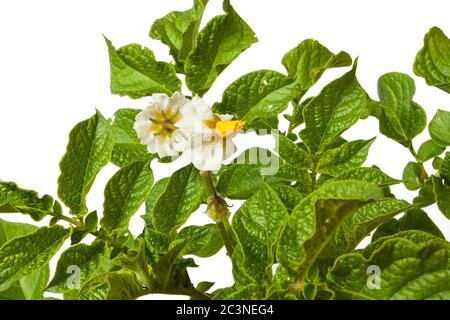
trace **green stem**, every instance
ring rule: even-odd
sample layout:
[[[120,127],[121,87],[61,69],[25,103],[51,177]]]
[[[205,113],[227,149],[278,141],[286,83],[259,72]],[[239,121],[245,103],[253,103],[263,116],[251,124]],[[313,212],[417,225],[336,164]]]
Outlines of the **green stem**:
[[[417,160],[418,156],[417,153],[414,148],[411,142],[408,146],[408,149],[412,155],[413,155],[416,160]]]
[[[74,225],[75,227],[80,228],[84,227],[84,224],[81,222],[72,218],[62,215],[57,215],[53,213],[52,213],[49,215],[56,217],[60,218],[59,219],[67,222]]]
[[[427,173],[422,161],[418,157],[418,155],[413,146],[411,142],[408,146],[408,149],[415,159],[417,163],[420,167],[422,171],[422,178],[427,178],[429,177],[428,173]]]
[[[228,218],[223,221],[219,222],[215,222],[219,230],[225,246],[227,253],[227,254],[231,259],[234,249],[228,233],[229,227],[229,223]],[[205,171],[207,172],[202,172],[203,178],[204,176],[206,190],[209,197],[217,197],[223,199],[217,193],[214,184],[212,180],[211,172],[209,171]]]
[[[318,166],[317,161],[314,161],[314,164],[311,173],[311,180],[312,190],[315,190],[317,181],[317,168]]]
[[[234,250],[226,228],[224,224],[224,222],[219,222],[217,224],[216,222],[217,226],[218,227],[222,237],[227,253],[227,254],[231,259]]]
[[[202,172],[205,179],[205,185],[208,196],[218,196],[213,183],[211,173],[210,171]]]

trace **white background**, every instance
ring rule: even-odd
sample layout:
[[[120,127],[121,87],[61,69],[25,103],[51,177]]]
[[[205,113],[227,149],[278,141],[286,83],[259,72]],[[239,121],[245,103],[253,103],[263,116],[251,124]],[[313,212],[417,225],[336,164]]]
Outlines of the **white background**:
[[[148,31],[153,21],[171,11],[189,9],[191,0],[94,0],[63,1],[53,0],[0,1],[0,178],[4,181],[15,181],[22,187],[56,196],[59,161],[65,150],[68,132],[78,122],[91,116],[97,107],[108,117],[121,107],[144,108],[146,103],[145,99],[136,101],[111,95],[109,91],[109,63],[102,33],[109,37],[117,47],[135,42],[151,47],[159,60],[169,60],[168,49],[160,43],[149,38]],[[285,53],[306,38],[315,38],[334,52],[345,50],[355,57],[360,56],[357,74],[362,85],[372,97],[376,97],[376,84],[379,76],[389,71],[398,71],[413,75],[412,66],[415,55],[422,46],[423,37],[430,27],[437,25],[450,36],[450,2],[443,0],[414,1],[388,0],[367,1],[331,0],[302,1],[294,0],[236,0],[231,2],[237,11],[255,31],[260,41],[245,52],[222,74],[205,98],[210,103],[220,100],[222,91],[234,80],[245,73],[260,69],[272,69],[284,72],[281,59]],[[376,164],[389,174],[399,179],[406,163],[412,159],[407,150],[394,142],[379,135],[377,120],[370,119],[360,122],[344,135],[349,139],[378,137],[371,150],[367,165]],[[216,281],[215,289],[232,284],[230,264],[222,251],[211,259],[195,259],[202,267],[190,270],[193,281]],[[417,86],[416,101],[424,107],[430,120],[438,108],[450,111],[450,97],[442,91],[426,86],[423,80],[415,77]],[[99,175],[88,198],[89,209],[102,209],[103,186],[117,168],[109,164]],[[427,211],[450,240],[450,223],[432,206]],[[330,70],[309,93],[315,95],[325,83],[343,74],[344,69]],[[221,0],[210,0],[203,24],[211,17],[221,12]],[[170,166],[159,165],[155,173],[157,179],[169,175],[180,163]],[[133,234],[139,234],[143,225],[137,214],[130,224]],[[414,195],[400,186],[394,188],[396,195],[410,201]],[[189,223],[208,223],[201,209],[191,217]],[[33,222],[24,215],[4,215],[1,217],[11,221]],[[429,137],[426,132],[416,139],[416,148]],[[249,139],[241,139],[239,147],[248,147]]]

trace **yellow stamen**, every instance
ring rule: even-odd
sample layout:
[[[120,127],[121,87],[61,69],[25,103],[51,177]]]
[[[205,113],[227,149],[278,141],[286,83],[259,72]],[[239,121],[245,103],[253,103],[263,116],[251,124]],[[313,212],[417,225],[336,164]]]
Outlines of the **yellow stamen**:
[[[230,121],[226,120],[224,121],[220,121],[216,122],[215,127],[216,132],[222,136],[224,138],[231,134],[232,134],[241,129],[246,125],[243,121],[238,120]]]

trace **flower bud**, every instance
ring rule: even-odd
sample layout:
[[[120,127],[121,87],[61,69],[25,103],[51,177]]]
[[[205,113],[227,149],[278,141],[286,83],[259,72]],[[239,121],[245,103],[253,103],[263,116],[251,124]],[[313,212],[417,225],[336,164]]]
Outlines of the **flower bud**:
[[[214,195],[208,199],[207,208],[207,213],[209,217],[217,223],[222,222],[227,219],[230,213],[228,209],[228,206],[225,200],[219,196],[218,195]]]

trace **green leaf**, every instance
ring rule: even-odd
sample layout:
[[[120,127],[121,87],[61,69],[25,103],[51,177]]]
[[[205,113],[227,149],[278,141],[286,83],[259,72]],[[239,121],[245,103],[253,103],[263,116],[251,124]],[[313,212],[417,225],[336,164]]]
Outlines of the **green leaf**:
[[[305,129],[301,131],[300,135],[302,139],[308,147],[313,153],[322,152],[340,135],[358,121],[364,111],[366,103],[366,94],[359,84],[355,76],[356,68],[356,61],[352,70],[340,78],[327,85],[304,109]]]
[[[369,149],[376,138],[369,140],[359,140],[348,142],[337,148],[326,151],[319,160],[318,165],[317,172],[330,175],[335,177],[339,176],[345,172],[359,167],[366,161]]]
[[[272,189],[276,192],[278,196],[288,210],[288,211],[292,211],[295,207],[302,199],[303,198],[302,194],[293,187],[288,185],[271,185]]]
[[[46,265],[34,271],[30,274],[21,278],[9,287],[9,289],[5,291],[0,291],[0,300],[43,300],[44,298],[43,293],[49,279],[50,271],[49,267],[50,266]]]
[[[132,248],[128,248],[125,253],[123,250],[114,257],[111,262],[114,266],[119,267],[123,270],[131,271],[135,274],[139,282],[146,286],[148,288],[153,288],[153,284],[149,274],[148,262],[147,258],[147,254],[144,241],[141,237],[135,240],[131,235],[132,242],[134,243],[131,244]]]
[[[439,173],[440,176],[445,179],[448,184],[450,181],[450,152],[447,152],[444,158],[439,163],[438,169]]]
[[[439,157],[437,157],[433,159],[432,164],[433,169],[438,170],[440,170],[441,165],[443,161],[443,159]]]
[[[411,208],[411,205],[405,201],[396,199],[384,199],[365,205],[357,210],[348,218],[344,222],[339,228],[335,235],[334,240],[333,247],[339,250],[340,254],[353,251],[361,241],[377,227],[388,221],[397,215]]]
[[[43,299],[43,292],[49,279],[50,271],[48,265],[44,265],[44,266],[34,271],[30,274],[21,278],[13,284],[11,286],[8,290],[0,292],[0,300],[32,300]],[[35,226],[28,224],[12,222],[8,222],[0,219],[0,247],[5,243],[15,238],[27,235],[39,229]]]
[[[337,180],[359,180],[373,183],[381,187],[385,187],[397,184],[401,182],[401,181],[395,179],[382,172],[379,168],[374,166],[375,167],[363,167],[354,169],[346,172],[334,179]]]
[[[15,238],[5,243],[0,249],[0,291],[6,290],[16,281],[25,276],[46,265],[71,233],[69,231],[60,226],[54,226],[52,227],[43,227],[30,234]]]
[[[298,270],[304,276],[330,240],[336,230],[348,216],[363,205],[369,202],[383,198],[382,190],[378,187],[371,183],[353,180],[346,181],[335,181],[327,183],[307,196],[294,208],[282,233],[277,252],[277,259],[282,265],[291,270]]]
[[[79,244],[71,247],[62,253],[60,258],[56,267],[55,275],[47,287],[48,292],[63,293],[70,290],[77,289],[99,273],[103,266],[104,259],[106,259],[107,253],[107,249],[104,242],[95,242],[91,245]],[[80,276],[75,282],[70,282],[72,275]],[[74,266],[79,269],[79,273],[71,273]]]
[[[150,193],[149,197],[147,199],[145,204],[146,208],[146,212],[144,216],[142,216],[147,226],[152,224],[151,218],[152,219],[153,214],[155,205],[157,201],[161,195],[165,190],[170,179],[170,177],[166,177],[157,181],[152,187]]]
[[[274,149],[278,151],[280,158],[284,160],[286,163],[295,168],[304,169],[310,169],[312,166],[312,160],[310,155],[303,149],[298,146],[291,140],[285,136],[281,134],[275,135],[276,149]]]
[[[289,130],[291,133],[293,129],[304,123],[304,119],[303,112],[305,108],[315,97],[314,96],[306,99],[299,103],[293,103],[293,109],[292,116],[286,115],[285,116],[286,118],[289,122]]]
[[[434,236],[440,238],[445,239],[444,235],[429,217],[427,213],[422,210],[418,209],[413,209],[406,212],[404,216],[398,220],[396,219],[392,219],[388,221],[379,227],[375,232],[372,237],[372,243],[383,237],[394,235],[403,231],[412,230],[417,230],[429,233]]]
[[[399,232],[405,230],[418,230],[423,231],[429,233],[438,238],[445,239],[445,237],[438,227],[424,210],[417,209],[407,211],[404,216],[398,220],[399,224]]]
[[[85,227],[89,232],[93,232],[97,231],[98,225],[98,218],[97,211],[93,211],[86,216],[85,221]]]
[[[77,293],[73,299],[80,300],[133,300],[145,293],[142,285],[138,280],[135,274],[122,270],[110,272],[92,279],[83,286],[79,293]]]
[[[297,168],[289,165],[269,150],[260,148],[253,148],[245,151],[236,159],[235,163],[225,166],[219,173],[219,179],[216,188],[219,193],[231,199],[247,199],[254,194],[264,181],[273,187],[297,182],[298,191],[307,193],[310,192],[311,182],[311,176],[307,170]],[[294,144],[292,145],[287,141],[288,145],[283,150],[286,159],[290,158],[293,161],[297,160],[291,155],[297,152],[305,152]],[[306,153],[305,157],[310,157]]]
[[[120,167],[123,167],[138,161],[149,160],[154,158],[155,156],[147,151],[147,147],[141,143],[134,129],[134,124],[136,116],[141,110],[135,109],[119,109],[114,115],[114,120],[112,125],[113,133],[114,131],[115,142],[111,157],[111,162]]]
[[[18,212],[30,215],[33,220],[38,221],[42,220],[48,214],[52,213],[54,201],[51,196],[45,195],[41,198],[39,196],[37,192],[19,188],[14,182],[0,182],[0,213],[14,213]]]
[[[213,106],[213,111],[225,114],[231,114],[237,119],[245,120],[252,128],[252,122],[260,118],[270,118],[276,116],[287,108],[288,103],[298,95],[299,88],[298,83],[284,75],[275,71],[267,70],[259,70],[245,75],[233,82],[224,92],[222,98],[222,102],[218,103]]]
[[[445,151],[445,148],[438,145],[433,141],[435,140],[428,140],[421,145],[418,151],[417,156],[420,161],[425,162],[441,154]]]
[[[70,212],[75,215],[85,215],[88,211],[86,205],[86,196],[90,189],[98,172],[109,162],[114,142],[110,123],[98,111],[94,116],[76,125],[70,133],[66,153],[63,157],[60,163],[60,167],[61,173],[58,180],[58,196],[65,205],[70,208]]]
[[[175,246],[166,254],[159,259],[158,263],[153,266],[153,274],[156,280],[155,289],[162,292],[169,292],[173,290],[174,292],[179,294],[187,289],[195,289],[190,280],[186,268],[191,267],[196,267],[196,266],[192,259],[184,259],[179,256],[188,242],[186,241],[179,243]]]
[[[179,227],[186,222],[191,213],[197,209],[203,200],[205,195],[203,180],[198,171],[191,164],[175,172],[170,178],[163,193],[159,197],[154,206],[153,213],[151,218],[152,224],[157,231],[167,234],[171,234]]]
[[[438,240],[422,244],[416,244],[411,241],[402,238],[385,241],[379,249],[373,252],[367,260],[361,253],[352,253],[339,257],[327,276],[327,280],[331,282],[340,290],[344,291],[355,299],[411,300],[434,299],[449,299],[450,284],[447,280],[450,275],[450,261],[448,257],[450,253],[450,246],[446,241]],[[368,266],[378,266],[381,272],[379,289],[374,289],[368,286]]]
[[[184,11],[174,11],[155,21],[152,26],[149,34],[151,38],[159,40],[170,48],[170,53],[175,60],[178,72],[183,73],[184,71],[184,61],[195,46],[197,41],[197,35],[205,7],[208,1],[206,0],[194,0],[194,4],[191,9]]]
[[[27,235],[37,230],[39,228],[37,227],[29,224],[13,222],[10,222],[0,219],[0,247],[5,243],[17,237]]]
[[[262,281],[269,281],[272,277],[272,266],[275,261],[275,246],[281,230],[288,216],[287,210],[276,194],[267,184],[263,184],[259,190],[238,209],[233,218],[232,227],[237,239],[239,249],[243,255],[242,259],[233,254],[234,264],[245,273],[253,278],[258,284]]]
[[[435,86],[450,94],[450,39],[446,36],[442,30],[437,27],[433,27],[425,36],[424,42],[424,46],[417,54],[414,64],[414,73],[419,76],[424,78],[428,85]]]
[[[206,258],[215,255],[223,246],[223,242],[218,228],[216,224],[209,224],[202,226],[188,226],[180,231],[170,245],[170,249],[182,242],[186,241],[186,244],[179,255],[195,255],[199,257]]]
[[[249,125],[247,123],[247,128],[250,128],[255,130],[258,135],[270,134],[269,133],[273,130],[277,130],[279,123],[279,121],[278,116],[274,116],[269,118],[264,118],[258,119],[254,121]],[[213,111],[214,109],[214,104],[213,106]]]
[[[406,74],[393,72],[385,74],[378,79],[378,93],[382,106],[381,114],[379,116],[380,128],[380,132],[390,138],[406,146],[410,145],[412,139],[422,132],[426,126],[426,114],[422,107],[412,100],[416,90],[414,80]]]
[[[382,246],[384,242],[389,241],[393,239],[405,239],[411,241],[416,244],[423,244],[431,242],[438,240],[445,240],[444,238],[438,237],[426,231],[422,231],[417,227],[417,223],[410,221],[410,222],[413,227],[404,231],[397,232],[391,235],[383,237],[375,241],[373,241],[368,245],[360,252],[367,258],[369,257]]]
[[[301,96],[318,80],[326,69],[346,66],[350,66],[352,62],[351,58],[347,53],[342,51],[337,54],[334,54],[316,40],[308,39],[301,42],[298,46],[291,50],[283,57],[282,62],[288,72],[289,77],[296,78],[300,85],[301,89]]]
[[[199,283],[198,283],[196,287],[197,290],[201,292],[206,292],[216,283],[212,282],[203,281]]]
[[[445,147],[450,146],[450,112],[444,111],[439,109],[436,114],[429,124],[429,131],[431,136],[433,140],[437,145],[441,147]]]
[[[424,183],[419,192],[419,194],[415,199],[414,197],[413,203],[417,206],[423,208],[427,207],[435,203],[435,195],[433,189],[432,181],[430,180],[429,180]]]
[[[403,182],[405,186],[407,189],[412,191],[420,189],[424,181],[425,176],[423,175],[425,174],[422,166],[415,162],[409,162],[405,168],[403,172]]]
[[[181,89],[181,81],[177,78],[174,66],[168,63],[156,61],[154,54],[151,50],[138,44],[131,44],[117,49],[113,46],[112,42],[105,37],[108,48],[110,62],[111,78],[110,88],[112,93],[122,96],[129,96],[130,98],[137,99],[156,93],[163,93],[170,95]]]
[[[252,284],[244,286],[237,286],[235,285],[231,287],[220,289],[214,292],[214,300],[262,300],[264,296],[264,287],[260,285],[256,284]]]
[[[127,166],[119,170],[108,182],[105,189],[104,215],[101,221],[101,225],[107,230],[112,231],[122,229],[128,229],[128,224],[130,219],[145,201],[149,195],[153,182],[153,175],[150,166],[150,161],[141,161]]]
[[[186,80],[187,87],[194,93],[202,95],[211,87],[215,80],[226,67],[238,57],[240,53],[250,47],[257,39],[254,33],[244,20],[238,15],[230,5],[228,5],[226,14],[214,17],[199,33],[197,39],[197,44],[188,57],[185,64]]]
[[[443,181],[439,178],[434,176],[433,178],[432,176],[433,184],[433,188],[437,205],[441,212],[449,219],[450,219],[450,187],[445,185],[444,185]]]
[[[258,164],[232,164],[225,167],[224,171],[220,174],[216,189],[221,194],[231,199],[247,199],[253,195],[256,190],[260,187],[263,182],[263,177],[261,173],[261,166]]]
[[[278,265],[274,273],[271,286],[267,290],[265,299],[270,300],[297,300],[296,294],[297,295],[295,283],[297,279],[297,275],[285,268],[281,265]]]

